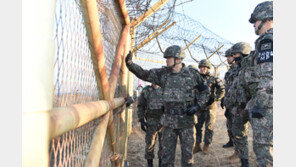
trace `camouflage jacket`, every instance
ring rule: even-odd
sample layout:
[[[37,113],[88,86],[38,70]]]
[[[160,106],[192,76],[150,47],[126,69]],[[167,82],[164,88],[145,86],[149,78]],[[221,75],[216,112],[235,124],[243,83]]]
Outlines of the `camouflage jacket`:
[[[202,78],[203,78],[207,85],[210,89],[210,98],[212,98],[215,100],[213,101],[218,101],[222,99],[222,97],[224,97],[225,92],[225,88],[223,83],[222,82],[219,78],[214,76],[209,73],[205,74],[201,74]],[[205,107],[203,110],[207,110],[209,109],[216,108],[216,104],[215,102],[210,105]]]
[[[190,116],[186,114],[186,111],[190,106],[198,104],[201,108],[208,100],[209,94],[210,92],[208,87],[200,75],[199,72],[192,68],[185,67],[184,63],[182,69],[178,73],[167,67],[157,68],[158,69],[145,70],[135,63],[126,64],[129,70],[133,73],[139,78],[146,81],[156,84],[163,88],[163,93],[164,113],[161,119],[162,126],[173,128],[171,129],[176,129],[192,127],[194,124],[194,115]],[[196,91],[200,91],[197,96]]]
[[[248,103],[246,109],[250,109],[255,106],[263,108],[273,108],[273,29],[270,29],[260,36],[255,42],[255,51],[253,52],[242,62],[242,66],[244,70],[241,75],[240,84],[245,90],[251,98]]]
[[[149,125],[156,125],[160,124],[160,119],[164,111],[162,99],[162,92],[163,94],[162,88],[155,89],[153,86],[146,86],[142,91],[142,92],[138,99],[138,106],[137,104],[138,112],[137,110],[138,118],[140,119],[145,117],[146,119],[146,123]]]
[[[237,78],[240,68],[238,64],[232,64],[230,68],[225,75],[225,87],[226,91],[225,92],[224,103],[226,107],[226,108],[231,109],[233,106],[234,108],[235,103],[234,99],[236,98],[236,85],[234,83],[236,78]]]

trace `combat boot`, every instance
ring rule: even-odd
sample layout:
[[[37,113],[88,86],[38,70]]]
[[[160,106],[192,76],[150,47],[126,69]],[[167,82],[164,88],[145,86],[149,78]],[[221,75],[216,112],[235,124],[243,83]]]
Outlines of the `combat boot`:
[[[147,159],[148,165],[147,167],[153,167],[153,159]]]
[[[241,167],[249,167],[248,159],[241,159],[241,165],[242,163]]]
[[[210,144],[205,143],[203,148],[203,152],[204,154],[208,154],[210,149]]]
[[[233,154],[233,156],[232,154],[229,158],[230,160],[234,160],[238,158],[238,151],[236,149]]]
[[[196,143],[196,144],[193,150],[193,154],[197,153],[198,152],[202,151],[200,144],[202,143]]]
[[[224,145],[223,144],[223,148],[228,148],[233,147],[233,143],[231,139],[228,141],[229,142]]]
[[[162,161],[161,157],[160,159],[159,157],[159,167],[161,167]]]

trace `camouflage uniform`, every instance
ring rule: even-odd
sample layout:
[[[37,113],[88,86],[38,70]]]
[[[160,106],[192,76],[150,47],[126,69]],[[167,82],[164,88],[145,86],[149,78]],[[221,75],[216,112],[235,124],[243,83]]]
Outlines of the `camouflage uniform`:
[[[215,123],[216,117],[217,105],[216,101],[219,101],[224,96],[225,90],[224,86],[221,80],[218,78],[207,73],[208,74],[201,74],[204,80],[207,84],[211,91],[210,95],[210,99],[214,99],[214,103],[213,101],[212,104],[207,103],[207,106],[206,106],[200,110],[197,114],[198,119],[198,123],[196,125],[196,131],[197,129],[196,137],[196,141],[197,143],[201,143],[202,139],[202,127],[205,122],[205,127],[204,142],[207,144],[211,144],[213,135],[213,128]]]
[[[250,115],[250,121],[253,131],[253,147],[259,166],[267,166],[268,164],[273,165],[273,29],[270,29],[265,33],[258,38],[255,43],[256,49],[243,63],[245,67],[245,71],[241,76],[241,81],[240,85],[246,89],[246,92],[250,94],[251,100],[247,104],[246,109],[250,112],[252,108],[256,107],[259,108],[263,108],[265,117],[261,118],[253,118]],[[261,59],[260,54],[268,52],[270,58],[264,57]],[[264,48],[266,44],[271,46],[270,47]]]
[[[143,90],[141,94],[138,99],[138,104],[137,108],[138,108],[137,114],[139,119],[145,118],[146,120],[147,126],[145,140],[146,145],[145,150],[145,158],[148,159],[153,159],[154,157],[154,148],[156,137],[158,136],[159,143],[158,158],[161,158],[162,144],[161,146],[162,126],[160,122],[160,119],[163,113],[162,93],[162,89],[160,88],[157,89],[152,86],[146,86]]]
[[[273,27],[261,35],[255,42],[255,51],[248,56],[243,63],[245,71],[241,77],[241,81],[240,85],[245,88],[246,92],[251,96],[251,100],[247,103],[246,108],[249,112],[250,116],[250,121],[253,131],[253,148],[256,155],[257,162],[260,167],[273,166]],[[249,21],[254,24],[258,20],[262,20],[262,23],[264,23],[266,19],[273,19],[273,1],[266,1],[257,5]],[[259,111],[260,111],[259,117],[254,114]]]
[[[228,96],[228,95],[227,91],[228,92],[231,85],[234,79],[234,73],[235,75],[234,69],[235,68],[231,65],[229,70],[226,73],[224,77],[225,83],[225,96]],[[226,123],[228,134],[230,140],[233,141],[232,126],[233,119],[232,121],[233,115],[232,117],[231,113],[230,111],[226,117]],[[225,99],[227,98],[225,97],[223,99],[226,109],[227,110],[231,111],[232,108],[228,107],[231,105],[229,104],[227,104]]]
[[[142,80],[150,82],[160,86],[163,90],[164,113],[161,119],[161,123],[164,127],[162,137],[162,144],[163,148],[162,153],[162,167],[174,167],[175,153],[177,142],[177,137],[179,136],[181,145],[182,155],[181,161],[182,167],[193,167],[193,147],[195,138],[194,131],[194,119],[193,115],[187,115],[187,109],[197,104],[202,107],[207,100],[208,100],[209,90],[205,84],[199,73],[197,73],[194,69],[186,67],[182,63],[182,69],[177,73],[170,67],[164,67],[156,69],[146,70],[142,69],[141,67],[126,59],[127,63],[126,64],[129,70]],[[175,54],[173,53],[167,53],[167,49],[174,49],[175,45],[166,49],[164,56],[166,59],[166,54]],[[196,90],[200,91],[197,98],[196,94]],[[169,50],[173,52],[175,50]]]
[[[241,72],[241,61],[240,61],[236,63],[237,67],[237,72],[229,91],[231,95],[231,100],[234,107],[232,108],[231,112],[233,117],[232,132],[234,137],[233,140],[235,147],[239,154],[239,158],[242,159],[246,159],[246,161],[249,157],[248,140],[248,128],[249,118],[248,111],[244,109],[248,100],[247,96],[244,90],[239,85],[240,80],[239,76]],[[240,42],[233,45],[232,49],[232,53],[240,53],[245,55],[249,54],[251,50],[251,46],[247,43],[243,42]],[[241,53],[243,49],[244,49],[243,53]]]

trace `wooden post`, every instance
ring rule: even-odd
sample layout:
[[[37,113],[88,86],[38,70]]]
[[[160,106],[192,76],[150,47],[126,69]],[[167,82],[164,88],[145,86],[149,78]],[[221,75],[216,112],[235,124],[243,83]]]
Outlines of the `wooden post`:
[[[219,48],[214,51],[216,52],[214,52],[208,57],[206,58],[209,59],[211,57],[221,49],[224,45],[223,43]]]
[[[96,75],[100,85],[100,92],[105,100],[109,101],[111,100],[110,96],[109,85],[108,79],[106,71],[105,58],[103,48],[102,40],[102,36],[100,28],[99,15],[96,0],[81,0],[81,5],[84,13],[85,23],[90,44],[90,46],[93,46],[94,53],[93,57],[94,65],[97,65]],[[97,145],[103,145],[102,140],[97,140],[98,136],[94,136],[91,144],[91,148],[89,153],[85,162],[85,166],[98,165],[100,160],[100,155],[99,155],[102,150],[96,150],[103,147]],[[103,119],[107,122],[112,122],[108,123],[107,130],[108,135],[107,137],[110,150],[112,154],[117,153],[117,148],[115,143],[114,134],[114,125],[112,120],[113,116],[112,110],[106,114],[106,118]],[[115,163],[117,165],[119,164],[119,160],[116,160]],[[101,126],[103,128],[107,125],[103,124]],[[105,120],[107,118],[108,116],[108,120]]]
[[[174,22],[168,26],[158,33],[156,33],[153,37],[149,38],[149,37],[146,39],[138,46],[134,49],[133,48],[132,53],[134,53],[142,47],[144,46],[156,37],[158,36],[168,29],[173,26],[176,22]]]
[[[166,64],[166,62],[165,61],[161,61],[157,60],[149,59],[137,57],[136,57],[133,59],[137,60],[149,62],[157,63]]]
[[[136,27],[146,20],[149,17],[156,12],[163,6],[169,2],[171,0],[160,0],[154,4],[149,10],[148,8],[148,11],[143,14],[133,22],[132,22],[131,26],[135,28]]]
[[[199,36],[195,38],[192,42],[187,45],[184,49],[185,50],[191,45],[199,38],[202,36],[200,34]]]

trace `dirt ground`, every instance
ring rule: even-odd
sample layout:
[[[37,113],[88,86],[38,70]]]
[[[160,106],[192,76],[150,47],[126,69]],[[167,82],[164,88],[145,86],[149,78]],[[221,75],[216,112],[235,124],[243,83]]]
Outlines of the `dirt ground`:
[[[211,147],[210,154],[206,155],[201,152],[194,154],[194,167],[239,167],[241,164],[239,159],[231,161],[226,158],[233,154],[233,148],[222,148],[222,145],[228,142],[228,138],[226,126],[226,119],[224,116],[224,112],[221,108],[217,113],[216,124],[215,122],[213,141]],[[128,139],[127,158],[128,163],[130,167],[143,167],[147,166],[147,162],[144,157],[145,145],[145,133],[141,130],[140,125],[137,121],[136,111],[132,113],[134,113],[133,127],[132,132]],[[255,167],[256,165],[255,159],[255,155],[252,148],[252,129],[249,123],[248,139],[249,143],[249,153],[250,157],[249,160],[250,166]],[[178,140],[178,144],[175,157],[175,167],[181,167],[181,151],[179,143],[179,138]],[[155,146],[156,147],[155,152],[154,167],[158,167],[157,150],[158,152],[158,140]]]

